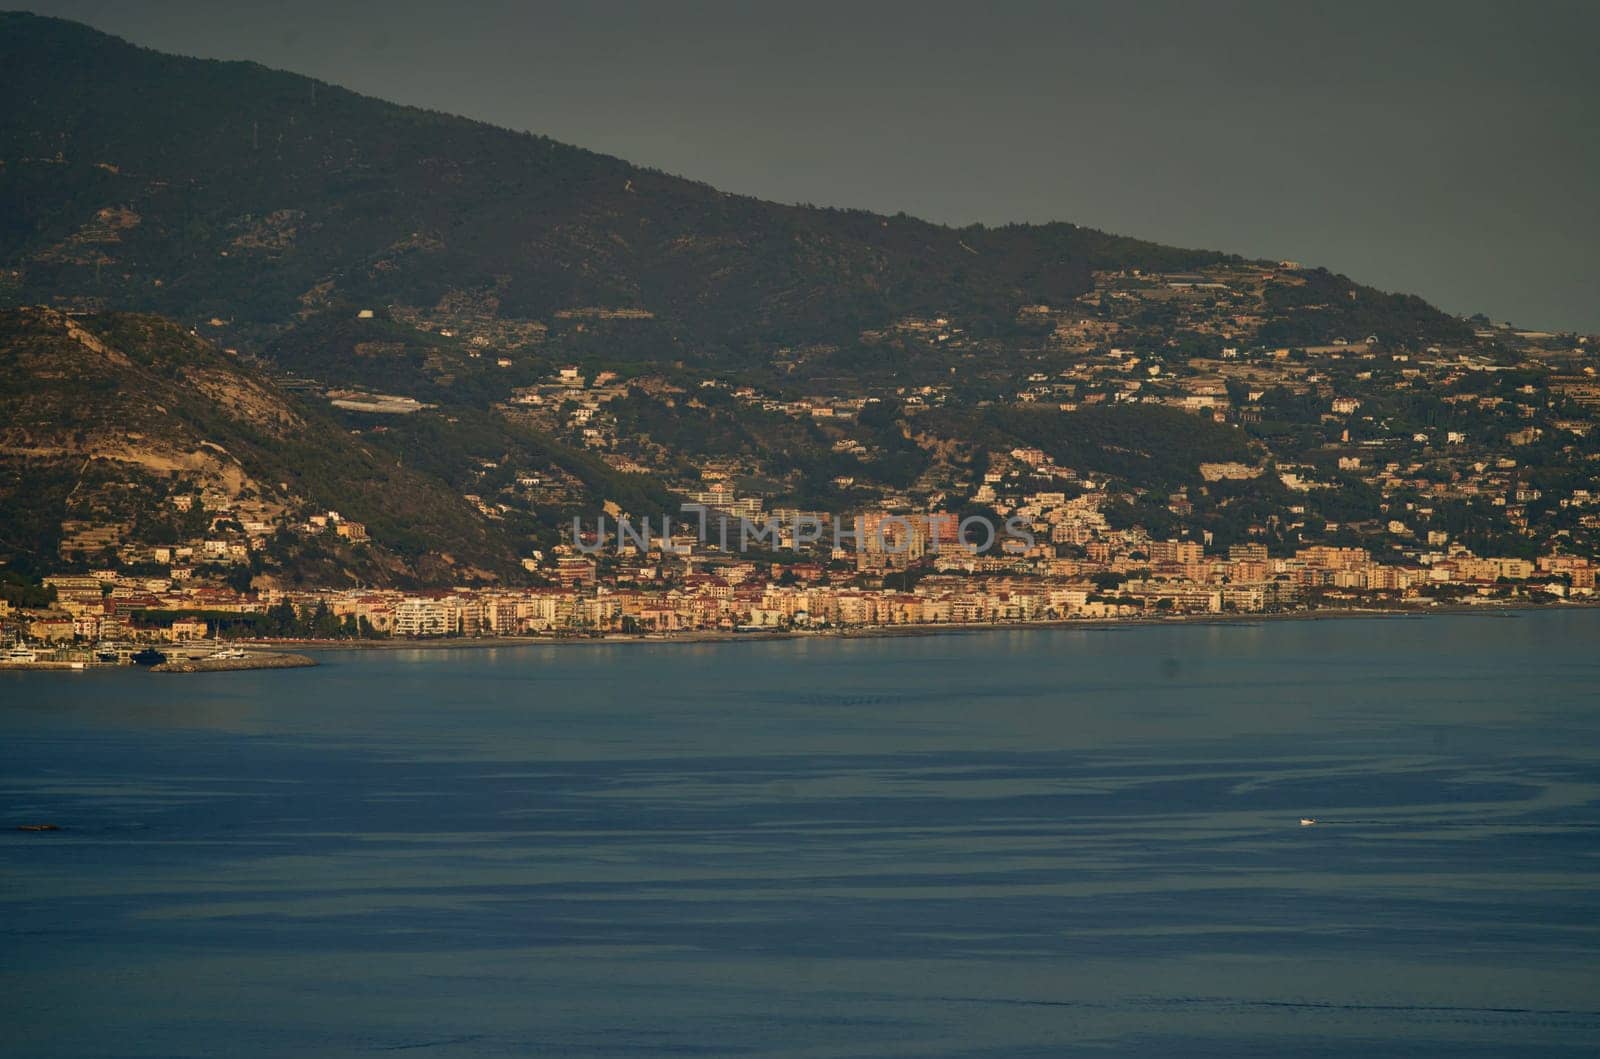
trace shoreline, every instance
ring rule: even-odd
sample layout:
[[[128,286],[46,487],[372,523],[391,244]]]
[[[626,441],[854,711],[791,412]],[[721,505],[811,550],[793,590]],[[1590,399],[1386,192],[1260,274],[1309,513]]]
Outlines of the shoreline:
[[[716,645],[808,639],[865,639],[1072,630],[1099,632],[1179,626],[1253,627],[1272,622],[1306,622],[1357,619],[1424,619],[1429,617],[1470,615],[1504,620],[1544,612],[1600,609],[1600,601],[1560,602],[1545,604],[1452,604],[1423,608],[1326,608],[1317,610],[1250,614],[1195,614],[1161,617],[1072,619],[1026,622],[917,624],[824,629],[782,629],[743,632],[708,630],[663,635],[609,634],[598,636],[485,636],[410,640],[380,639],[356,640],[240,640],[228,642],[253,650],[245,659],[182,660],[149,667],[148,672],[206,673],[320,666],[313,654],[343,651],[443,651],[546,646],[597,647],[625,645]],[[75,672],[141,669],[145,668],[98,663],[50,662],[0,664],[0,672]]]
[[[916,624],[854,627],[842,629],[788,629],[739,632],[712,630],[657,635],[610,633],[597,636],[504,636],[444,637],[412,640],[380,639],[356,640],[247,640],[235,642],[256,647],[279,645],[301,651],[473,650],[500,647],[724,644],[802,639],[858,639],[1072,629],[1096,631],[1187,625],[1251,626],[1269,622],[1335,620],[1363,618],[1418,619],[1443,615],[1475,615],[1505,619],[1549,611],[1595,609],[1600,602],[1542,604],[1454,604],[1423,608],[1329,608],[1307,611],[1227,615],[1203,614],[1113,619],[1054,619],[1049,621]]]

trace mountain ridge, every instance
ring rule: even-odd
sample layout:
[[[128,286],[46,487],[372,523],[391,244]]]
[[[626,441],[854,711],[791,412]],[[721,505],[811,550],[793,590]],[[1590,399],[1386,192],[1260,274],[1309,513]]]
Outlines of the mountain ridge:
[[[949,227],[899,215],[762,202],[541,137],[372,98],[258,64],[170,57],[63,20],[0,14],[0,179],[0,367],[15,395],[0,410],[50,440],[42,449],[13,436],[0,494],[41,501],[12,505],[0,559],[81,568],[101,557],[69,542],[111,540],[137,564],[174,528],[170,512],[146,525],[115,514],[86,531],[67,499],[87,483],[110,498],[120,435],[62,436],[78,415],[113,423],[143,378],[103,364],[82,381],[63,368],[92,341],[176,356],[188,367],[150,386],[177,415],[145,419],[186,457],[213,442],[271,488],[273,510],[244,511],[238,489],[215,499],[264,528],[247,534],[253,577],[442,585],[545,577],[573,515],[676,512],[681,498],[738,499],[746,511],[997,511],[1082,500],[1105,512],[1108,532],[1137,527],[1216,543],[1415,545],[1421,527],[1510,550],[1592,538],[1600,527],[1547,500],[1583,481],[1594,439],[1585,430],[1593,369],[1583,342],[1454,319],[1412,295],[1384,293],[1321,269],[1164,246],[1068,224]],[[371,535],[361,551],[327,526],[330,508]],[[204,495],[216,467],[179,467],[184,495]],[[273,435],[246,415],[252,402],[297,429]],[[145,509],[170,501],[174,485],[147,483]],[[59,347],[46,361],[29,360],[29,344]],[[298,460],[315,473],[302,482],[286,472]]]
[[[949,227],[900,215],[768,203],[537,136],[431,111],[392,104],[259,64],[171,57],[68,22],[10,13],[0,17],[0,80],[13,104],[0,122],[0,161],[6,162],[0,228],[6,238],[14,301],[73,295],[87,304],[161,312],[185,319],[230,315],[246,343],[287,325],[303,299],[330,280],[343,298],[432,304],[454,291],[494,288],[502,315],[529,320],[587,305],[646,309],[658,317],[661,344],[704,360],[749,362],[752,346],[798,340],[844,341],[861,328],[911,313],[954,313],[996,326],[1024,303],[1059,303],[1088,291],[1094,267],[1188,268],[1242,259],[1216,251],[1171,248],[1070,224]],[[86,205],[127,211],[111,234]],[[1427,329],[1449,332],[1451,320],[1438,313]]]

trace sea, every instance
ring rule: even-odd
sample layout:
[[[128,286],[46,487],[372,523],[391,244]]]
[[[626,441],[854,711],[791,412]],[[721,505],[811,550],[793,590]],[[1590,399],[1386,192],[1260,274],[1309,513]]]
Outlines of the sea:
[[[996,631],[921,636],[321,652],[316,669],[182,675],[123,670],[0,673],[0,1055],[21,1057],[668,1056],[1595,1056],[1600,1022],[1600,610],[1569,610]]]

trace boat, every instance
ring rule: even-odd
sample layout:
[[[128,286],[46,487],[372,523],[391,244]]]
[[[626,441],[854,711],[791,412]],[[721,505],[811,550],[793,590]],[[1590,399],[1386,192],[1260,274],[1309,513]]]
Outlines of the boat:
[[[1315,825],[1318,821],[1314,818],[1306,817],[1302,817],[1299,821],[1300,827],[1307,827]]]
[[[0,663],[9,664],[23,664],[35,662],[38,656],[35,650],[19,641],[0,655]]]
[[[204,657],[204,661],[229,660],[235,660],[247,658],[247,654],[243,649],[235,647],[223,647],[220,640],[220,630],[214,634],[213,643],[213,651]]]
[[[148,666],[159,664],[167,661],[167,655],[153,647],[146,647],[132,654],[131,661],[137,665]]]
[[[113,641],[100,641],[94,647],[93,651],[95,660],[101,663],[114,664],[126,661],[131,650],[126,644]]]

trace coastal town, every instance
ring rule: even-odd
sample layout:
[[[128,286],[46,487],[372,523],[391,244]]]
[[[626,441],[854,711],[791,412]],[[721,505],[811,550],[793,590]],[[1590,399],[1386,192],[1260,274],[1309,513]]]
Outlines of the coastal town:
[[[519,557],[497,570],[455,559],[438,539],[416,562],[384,546],[397,532],[383,510],[336,511],[241,470],[234,452],[207,438],[157,452],[142,433],[112,436],[121,465],[92,457],[75,470],[59,522],[47,523],[29,573],[0,569],[0,665],[88,666],[154,659],[203,660],[237,642],[802,635],[1056,623],[1166,620],[1592,602],[1600,543],[1597,350],[1590,338],[1477,321],[1456,345],[1388,344],[1373,336],[1277,346],[1262,342],[1260,314],[1272,291],[1321,281],[1289,263],[1215,266],[1188,273],[1103,272],[1071,309],[1025,306],[1017,318],[1036,335],[1031,354],[1012,355],[948,317],[911,318],[861,337],[869,345],[937,352],[948,380],[917,385],[866,376],[851,393],[829,393],[818,380],[771,389],[730,376],[558,362],[494,406],[507,430],[530,430],[612,474],[579,478],[580,457],[529,459],[515,446],[450,470],[456,501],[476,525],[522,541]],[[455,416],[405,395],[336,388],[325,393],[352,451]],[[460,309],[406,322],[470,342],[473,361],[515,342],[547,342],[544,332],[514,332]],[[95,352],[101,342],[64,314],[21,314],[28,327],[61,328],[69,358]],[[599,309],[558,313],[553,324],[640,326],[649,313]],[[258,408],[293,377],[230,384],[229,406]],[[208,368],[188,384],[209,395],[218,373]],[[280,423],[308,414],[287,403],[269,414]],[[785,363],[804,378],[805,349]]]
[[[220,641],[400,641],[458,638],[536,637],[553,639],[863,632],[1057,623],[1187,619],[1328,612],[1418,611],[1443,606],[1524,606],[1590,602],[1595,596],[1596,563],[1574,555],[1482,556],[1441,539],[1399,555],[1378,557],[1366,548],[1316,545],[1275,557],[1263,543],[1237,543],[1217,552],[1198,540],[1152,538],[1140,528],[1114,530],[1100,509],[1104,497],[1090,491],[1069,500],[1057,493],[1030,494],[1013,511],[1032,540],[1019,535],[982,550],[971,539],[974,521],[945,516],[856,515],[848,528],[820,526],[815,554],[807,555],[777,520],[761,528],[788,548],[770,553],[737,549],[758,527],[709,508],[710,541],[689,525],[666,520],[683,531],[655,541],[627,531],[604,540],[604,520],[555,553],[528,563],[547,583],[527,587],[477,586],[427,590],[359,588],[237,588],[194,574],[197,561],[228,556],[226,547],[157,547],[149,559],[170,564],[157,576],[126,574],[113,569],[45,576],[20,603],[0,601],[7,644],[0,664],[125,664],[166,651],[198,659],[236,657]],[[328,511],[317,522],[347,536],[359,531]]]
[[[1275,266],[1222,265],[1190,273],[1103,272],[1071,311],[1027,305],[1018,318],[1043,336],[1025,365],[976,382],[962,365],[998,352],[949,318],[909,318],[862,341],[928,347],[950,360],[949,381],[916,386],[866,380],[854,394],[781,393],[712,373],[701,378],[567,364],[512,390],[497,414],[599,459],[621,482],[653,475],[678,507],[656,515],[611,499],[555,464],[486,457],[458,473],[459,499],[484,526],[524,529],[519,569],[408,577],[365,520],[285,495],[238,473],[130,475],[92,489],[81,476],[38,575],[6,571],[0,589],[0,665],[122,665],[165,645],[174,659],[204,659],[228,642],[797,635],[1054,623],[1135,621],[1592,602],[1600,541],[1600,490],[1594,483],[1597,354],[1588,337],[1521,330],[1481,321],[1460,345],[1417,348],[1366,338],[1272,348],[1251,329],[1273,283],[1310,283],[1291,261]],[[440,412],[410,397],[336,388],[326,395],[358,445]],[[776,445],[711,443],[729,422],[825,453],[831,480],[800,479]],[[461,314],[407,320],[491,353],[505,343],[546,340]],[[555,318],[634,327],[649,313],[589,310]],[[1179,350],[1160,333],[1185,335],[1197,349]],[[1011,430],[949,441],[997,422]],[[79,344],[96,341],[61,316]],[[1159,305],[1162,332],[1144,317]]]
[[[733,637],[1591,603],[1600,555],[1600,337],[1455,316],[1302,264],[1172,252],[1173,267],[1107,265],[1087,271],[1071,296],[896,314],[826,340],[765,339],[743,358],[708,343],[669,358],[682,336],[656,309],[623,301],[569,303],[534,317],[507,312],[504,277],[417,305],[399,299],[353,302],[315,291],[316,360],[250,353],[252,336],[218,315],[188,323],[111,312],[80,299],[0,313],[8,385],[0,390],[0,664],[93,665],[216,654],[222,642]],[[96,246],[134,222],[118,212],[79,236]]]

